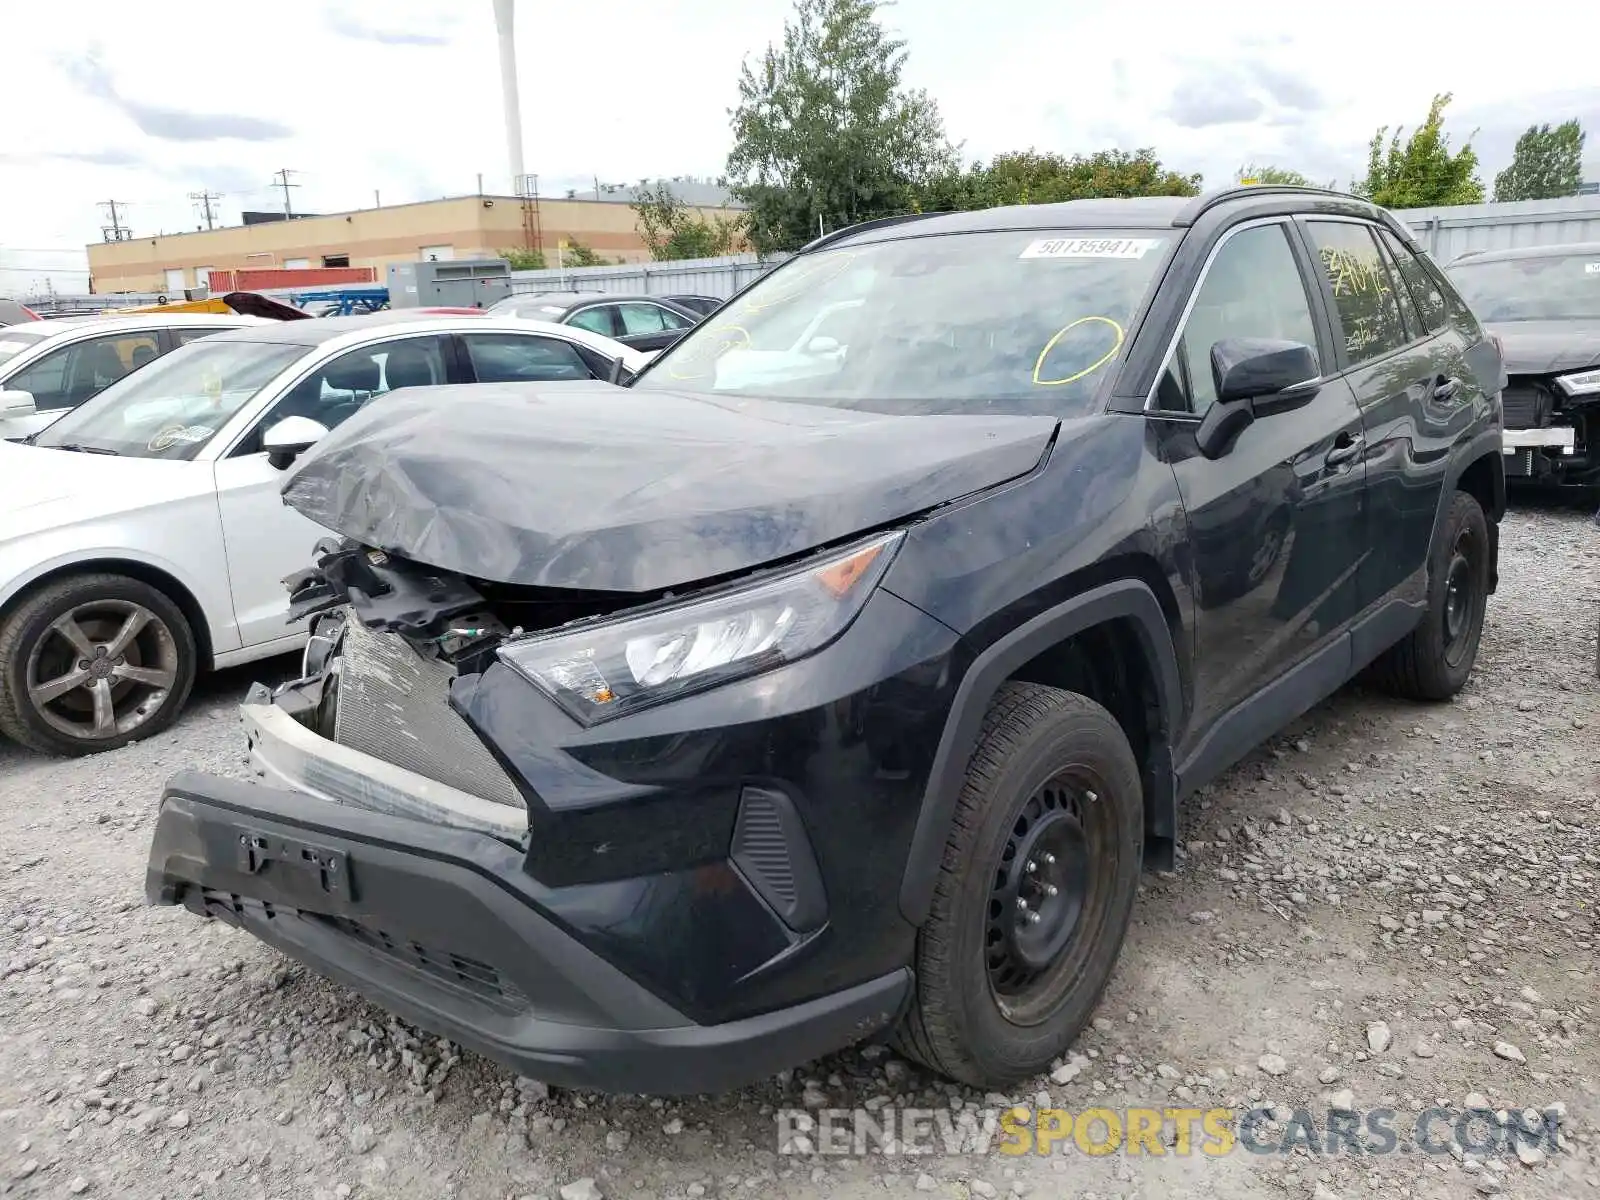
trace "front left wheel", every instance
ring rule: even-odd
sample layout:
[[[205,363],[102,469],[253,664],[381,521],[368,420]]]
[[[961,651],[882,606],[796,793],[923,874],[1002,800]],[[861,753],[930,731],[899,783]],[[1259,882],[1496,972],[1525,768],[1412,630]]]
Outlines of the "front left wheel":
[[[0,627],[0,732],[33,750],[75,757],[112,749],[167,729],[181,712],[194,682],[198,657],[194,633],[180,608],[162,592],[139,580],[107,572],[72,576],[43,585],[24,597]]]
[[[917,940],[915,996],[895,1039],[901,1052],[946,1076],[978,1088],[1001,1089],[1047,1069],[1088,1022],[1109,979],[1129,924],[1140,875],[1143,838],[1143,797],[1139,768],[1125,734],[1109,711],[1085,696],[1036,684],[1009,683],[995,696],[971,761],[937,880],[931,912]]]

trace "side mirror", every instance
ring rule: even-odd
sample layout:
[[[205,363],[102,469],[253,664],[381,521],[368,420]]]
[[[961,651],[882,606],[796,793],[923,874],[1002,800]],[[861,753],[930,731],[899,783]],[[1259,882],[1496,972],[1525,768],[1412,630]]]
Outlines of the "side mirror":
[[[263,436],[263,447],[267,453],[269,462],[275,469],[284,470],[302,453],[330,432],[327,427],[309,418],[301,416],[292,416],[283,419],[266,430]]]
[[[634,373],[628,369],[621,357],[613,360],[608,376],[608,382],[617,386],[627,386],[633,379]]]
[[[840,343],[835,337],[823,335],[815,337],[807,344],[806,351],[809,355],[819,356],[835,354],[840,350]]]
[[[1316,352],[1306,344],[1276,339],[1229,338],[1213,344],[1210,356],[1217,399],[1203,419],[1195,437],[1203,455],[1214,460],[1226,454],[1244,431],[1257,419],[1301,408],[1316,396],[1321,388]]]
[[[21,390],[8,389],[0,391],[0,418],[10,418],[36,415],[37,410],[35,399],[31,393]]]

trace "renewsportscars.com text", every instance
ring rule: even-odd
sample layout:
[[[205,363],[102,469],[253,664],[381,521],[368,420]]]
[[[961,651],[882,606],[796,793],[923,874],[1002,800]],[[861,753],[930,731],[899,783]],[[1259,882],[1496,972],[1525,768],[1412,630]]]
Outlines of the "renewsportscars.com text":
[[[1093,1157],[1118,1153],[1149,1156],[1225,1155],[1230,1153],[1287,1154],[1299,1147],[1316,1154],[1378,1155],[1396,1153],[1449,1154],[1452,1144],[1471,1154],[1514,1152],[1517,1143],[1553,1154],[1561,1149],[1560,1109],[1511,1111],[1504,1120],[1493,1110],[1433,1108],[1414,1113],[1379,1108],[1363,1111],[1298,1109],[1281,1121],[1268,1109],[1146,1107],[1066,1109],[920,1109],[887,1107],[876,1109],[781,1109],[776,1115],[779,1152],[800,1155],[1041,1155],[1079,1153]]]

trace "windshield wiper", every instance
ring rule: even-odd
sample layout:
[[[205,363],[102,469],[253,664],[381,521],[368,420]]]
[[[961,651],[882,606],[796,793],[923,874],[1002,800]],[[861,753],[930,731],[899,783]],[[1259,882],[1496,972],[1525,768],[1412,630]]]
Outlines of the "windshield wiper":
[[[113,449],[79,443],[62,443],[48,448],[54,448],[74,452],[115,456],[120,456],[120,452]]]

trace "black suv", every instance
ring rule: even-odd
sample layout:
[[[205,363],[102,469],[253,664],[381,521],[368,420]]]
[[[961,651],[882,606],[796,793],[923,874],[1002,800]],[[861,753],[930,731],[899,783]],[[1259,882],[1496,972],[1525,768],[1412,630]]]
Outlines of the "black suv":
[[[1089,1019],[1120,951],[1142,867],[1173,865],[1179,801],[1362,670],[1401,697],[1441,701],[1461,688],[1473,664],[1495,568],[1503,495],[1499,354],[1447,281],[1389,214],[1354,198],[1312,190],[1253,186],[1195,198],[1088,201],[874,222],[822,238],[718,309],[623,389],[602,382],[406,389],[346,421],[293,467],[283,498],[332,532],[291,587],[291,620],[312,620],[302,679],[252,693],[241,708],[260,782],[182,772],[166,784],[148,867],[148,899],[233,923],[405,1016],[526,1074],[558,1084],[644,1092],[704,1092],[735,1086],[878,1033],[933,1070],[979,1087],[1003,1086],[1046,1068]]]

